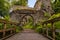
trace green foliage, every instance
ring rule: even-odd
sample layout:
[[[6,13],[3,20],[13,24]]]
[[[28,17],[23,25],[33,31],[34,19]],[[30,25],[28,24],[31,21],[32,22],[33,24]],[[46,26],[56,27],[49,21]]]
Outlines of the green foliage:
[[[12,5],[13,6],[16,2],[16,0],[11,0],[11,4],[8,0],[0,0],[0,16],[3,16],[5,20],[9,21],[10,16],[9,15],[9,11]],[[25,6],[27,2],[27,0],[22,0],[24,1],[18,1],[22,4],[20,5],[24,5]],[[9,24],[7,24],[7,29],[12,27],[14,27]],[[0,25],[0,29],[4,28],[3,27],[1,23]],[[19,28],[18,26],[17,30]],[[18,3],[18,2],[17,1],[17,3]]]
[[[0,30],[4,29],[3,28],[3,23],[0,23]]]
[[[25,25],[24,26],[25,29],[31,29],[33,26],[31,21],[30,23],[28,23]]]
[[[24,25],[24,28],[29,29],[31,29],[33,26],[32,20],[31,19],[27,21],[29,21],[29,22],[25,24],[27,25]]]
[[[24,29],[22,27],[18,26],[16,26],[16,31],[17,33],[22,31]]]
[[[9,9],[10,7],[9,2],[8,2],[5,0],[0,0],[0,15],[3,16],[7,14],[8,12],[9,14]]]
[[[55,21],[55,25],[56,29],[60,29],[60,21],[56,22]]]
[[[19,0],[14,4],[17,5],[26,6],[27,5],[27,1],[29,0]]]
[[[9,11],[12,5],[13,6],[15,4],[19,5],[23,5],[26,6],[27,4],[27,0],[19,0],[18,2],[15,0],[11,0],[11,4],[8,0],[0,0],[0,15],[4,17],[8,14],[9,14]]]
[[[51,16],[48,12],[44,12],[44,16],[48,18]]]
[[[9,24],[7,24],[7,28],[6,29],[12,28],[13,27]]]
[[[7,24],[6,27],[6,29],[15,28],[16,28],[16,32],[19,32],[23,30],[22,27],[9,24]],[[0,29],[1,31],[4,27],[3,23],[0,23]]]
[[[52,4],[53,9],[55,12],[56,13],[60,13],[60,0],[55,0]]]
[[[42,31],[41,25],[39,28],[38,26],[35,30],[36,32],[41,33]]]
[[[3,18],[8,21],[9,21],[10,17],[9,15],[8,15]]]
[[[26,17],[30,17],[26,19],[28,20],[26,23],[23,27],[26,29],[32,29],[34,22],[33,23],[33,18],[29,16]]]
[[[50,20],[55,18],[60,17],[60,13],[56,14],[55,14],[51,16],[48,20]]]
[[[48,26],[46,27],[51,28],[51,24],[50,23],[46,25]]]
[[[60,33],[56,32],[56,40],[60,40]]]
[[[34,26],[36,27],[34,28],[36,32],[40,33],[42,29],[41,30],[42,26],[40,23],[38,23]]]

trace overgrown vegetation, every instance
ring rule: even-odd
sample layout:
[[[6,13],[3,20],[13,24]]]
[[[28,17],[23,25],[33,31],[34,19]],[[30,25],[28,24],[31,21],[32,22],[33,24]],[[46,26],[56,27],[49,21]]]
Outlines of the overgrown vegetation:
[[[17,0],[19,1],[15,2],[15,5],[27,6],[27,4],[28,0]]]
[[[58,13],[53,15],[47,20],[55,19],[54,18],[60,17],[60,13]]]
[[[49,16],[49,15],[46,11],[44,15],[44,16],[51,17],[47,20],[55,19],[54,18],[60,17],[60,0],[56,0],[52,2],[52,7],[55,13],[51,16]],[[37,31],[35,32],[41,33],[42,31],[42,25],[39,23],[38,22],[35,26],[37,27],[31,27],[33,28]],[[55,25],[55,29],[59,29],[57,30],[60,31],[60,21],[54,23]],[[60,33],[58,32],[56,32],[56,37],[57,35],[56,40],[60,40]],[[51,29],[51,24],[48,24],[47,27],[50,28],[49,30]],[[52,38],[52,34],[50,30],[49,33],[49,34]],[[46,29],[43,31],[46,32]],[[45,25],[45,27],[46,27],[46,26]]]
[[[0,0],[0,16],[1,16],[1,19],[3,17],[4,20],[10,21],[10,16],[9,13],[10,13],[10,10],[12,6],[16,4],[16,5],[26,6],[28,1],[27,0],[18,0],[18,1],[17,0]],[[13,25],[7,24],[7,29],[12,28],[13,27]],[[3,23],[0,23],[0,30],[2,30],[4,26]],[[17,32],[20,31],[19,29],[20,29],[19,27],[16,27],[16,30]],[[12,20],[12,21],[14,21]],[[22,29],[22,28],[21,29]]]
[[[9,17],[9,13],[11,6],[13,6],[13,5],[21,5],[21,6],[27,6],[27,0],[18,0],[17,2],[16,0],[11,0],[11,4],[10,1],[7,0],[0,0],[0,16],[2,16],[5,20],[9,21],[10,17]],[[51,4],[52,4],[52,7],[55,13],[51,16],[46,11],[44,15],[45,17],[48,17],[49,19],[48,20],[50,20],[56,18],[56,17],[60,17],[60,0],[56,0],[54,1],[54,0],[51,0],[52,2]],[[36,32],[41,33],[42,32],[42,26],[41,23],[37,23],[35,26],[33,24],[30,18],[30,20],[28,20],[29,22],[26,25],[24,25],[24,28],[27,28],[27,29],[30,28],[30,29],[35,29]],[[60,21],[59,22],[55,22],[55,28],[60,30]],[[22,28],[18,26],[16,26],[16,32],[18,32],[23,29]],[[11,24],[7,24],[7,29],[15,27],[14,25],[11,25]],[[60,40],[59,38],[60,38],[60,33],[59,32],[56,32],[57,36],[59,36],[59,37],[56,37],[56,40]],[[2,30],[4,26],[3,23],[0,23],[0,30]],[[49,24],[47,25],[48,28],[51,28],[51,24]],[[51,31],[49,31],[49,35],[51,35]],[[44,31],[46,31],[46,29]],[[50,17],[50,18],[49,17]],[[13,20],[12,20],[13,21]]]
[[[56,1],[52,0],[54,1],[52,4],[53,9],[55,13],[56,15],[56,13],[60,13],[60,0],[54,0]]]

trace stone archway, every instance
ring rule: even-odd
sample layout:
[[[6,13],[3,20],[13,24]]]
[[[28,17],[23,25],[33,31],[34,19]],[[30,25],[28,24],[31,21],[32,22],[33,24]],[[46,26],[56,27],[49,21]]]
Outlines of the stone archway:
[[[10,16],[11,20],[15,21],[14,20],[19,22],[18,26],[19,25],[22,26],[21,23],[23,19],[26,21],[26,18],[24,17],[28,16],[32,17],[33,21],[33,25],[38,24],[36,23],[45,17],[43,17],[43,13],[40,9],[40,11],[38,11],[34,9],[23,9],[19,10],[15,10],[11,12],[11,18]]]
[[[21,24],[22,20],[21,22],[22,19],[27,19],[23,17],[29,16],[32,17],[33,21],[33,23],[34,25],[37,19],[35,18],[38,18],[36,14],[37,14],[37,11],[34,9],[22,9],[20,10],[15,10],[11,12],[11,20],[16,20],[16,21],[20,22],[20,26]],[[16,19],[14,19],[14,18],[15,18]]]
[[[34,17],[32,15],[28,14],[24,15],[21,19],[21,24],[26,24],[30,22],[32,22],[34,25]]]

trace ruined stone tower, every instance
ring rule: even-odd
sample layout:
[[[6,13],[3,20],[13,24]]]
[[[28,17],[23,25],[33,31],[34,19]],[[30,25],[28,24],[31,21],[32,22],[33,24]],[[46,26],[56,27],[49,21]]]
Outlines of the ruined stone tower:
[[[15,9],[9,14],[11,14],[10,17],[11,15],[11,20],[13,20],[19,22],[20,22],[20,25],[22,23],[24,18],[26,17],[24,16],[28,16],[27,15],[32,17],[33,19],[34,25],[39,22],[42,22],[42,20],[46,20],[48,19],[44,16],[44,12],[48,12],[50,16],[51,15],[53,14],[53,10],[52,9],[50,0],[37,0],[36,4],[35,4],[34,8],[26,7],[28,6],[17,6],[16,4],[16,8],[14,5],[13,9]]]
[[[51,5],[51,0],[37,0],[37,1],[34,7],[35,8],[38,10],[42,10],[41,9],[46,12],[47,12],[52,15],[53,13],[53,11]]]

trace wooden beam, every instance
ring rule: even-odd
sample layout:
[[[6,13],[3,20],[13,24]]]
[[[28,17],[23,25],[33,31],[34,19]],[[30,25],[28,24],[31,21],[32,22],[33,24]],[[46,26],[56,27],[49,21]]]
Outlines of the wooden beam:
[[[4,23],[3,35],[4,38],[6,33],[6,31],[5,33],[6,29],[6,24]]]
[[[53,39],[51,40],[55,40],[55,30],[54,23],[51,23],[52,31],[52,33]]]
[[[48,37],[48,28],[46,23],[46,34]]]
[[[44,34],[44,24],[42,24],[42,34]]]

